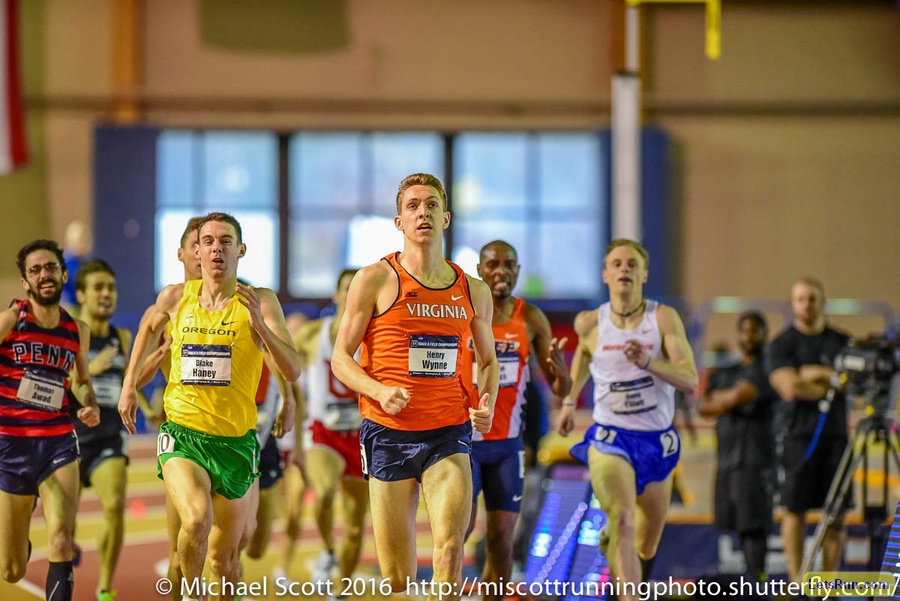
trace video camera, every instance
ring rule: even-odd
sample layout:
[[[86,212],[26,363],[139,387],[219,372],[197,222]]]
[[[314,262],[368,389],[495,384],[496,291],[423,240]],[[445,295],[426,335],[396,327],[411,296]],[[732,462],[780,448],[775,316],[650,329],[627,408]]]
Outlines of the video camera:
[[[893,378],[900,372],[900,342],[889,340],[881,334],[873,334],[864,339],[852,340],[838,352],[834,360],[834,370],[841,380],[846,382],[847,393],[867,397],[879,412],[887,409],[890,399],[888,398]]]

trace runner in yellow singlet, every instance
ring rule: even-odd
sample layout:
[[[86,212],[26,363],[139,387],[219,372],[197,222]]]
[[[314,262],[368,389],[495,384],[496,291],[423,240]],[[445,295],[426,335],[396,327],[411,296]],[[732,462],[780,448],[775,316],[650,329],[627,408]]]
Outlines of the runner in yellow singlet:
[[[246,251],[238,221],[226,213],[210,213],[200,227],[198,251],[203,273],[202,280],[168,286],[160,293],[154,310],[137,333],[133,362],[126,373],[119,410],[126,428],[133,434],[137,406],[136,377],[167,323],[172,323],[171,366],[165,397],[166,422],[160,428],[158,455],[159,472],[181,523],[176,543],[183,576],[181,593],[185,601],[197,599],[206,557],[210,563],[211,577],[202,581],[218,585],[204,589],[210,600],[229,599],[238,591],[238,548],[251,505],[247,492],[258,475],[255,396],[265,352],[282,377],[293,382],[300,374],[300,359],[291,342],[279,301],[271,290],[240,285],[237,281],[237,264]],[[279,428],[288,431],[293,425],[295,408],[292,403],[280,415]]]

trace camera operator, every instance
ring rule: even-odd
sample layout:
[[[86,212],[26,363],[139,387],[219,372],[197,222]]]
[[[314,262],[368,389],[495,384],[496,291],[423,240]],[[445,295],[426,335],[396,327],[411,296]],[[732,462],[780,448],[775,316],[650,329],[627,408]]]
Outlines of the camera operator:
[[[822,282],[805,276],[792,285],[790,298],[793,323],[768,346],[767,361],[770,384],[785,402],[785,431],[781,462],[785,474],[780,500],[785,510],[781,523],[781,532],[790,581],[799,582],[805,534],[805,515],[808,510],[822,507],[848,441],[847,409],[845,395],[835,394],[829,408],[819,401],[825,399],[831,386],[834,358],[850,339],[847,335],[828,326],[824,313],[825,294]],[[822,545],[824,571],[836,571],[839,566],[844,539],[843,518],[852,492],[847,495],[842,511],[825,533]]]
[[[769,383],[761,355],[767,338],[767,322],[761,313],[752,311],[741,314],[737,320],[738,343],[743,355],[739,362],[712,371],[708,384],[699,400],[699,411],[702,416],[717,418],[716,427],[718,453],[715,492],[715,527],[722,531],[737,531],[746,564],[746,573],[765,581],[765,559],[767,551],[767,538],[772,525],[772,498],[774,483],[775,449],[772,430],[774,407],[780,401]]]

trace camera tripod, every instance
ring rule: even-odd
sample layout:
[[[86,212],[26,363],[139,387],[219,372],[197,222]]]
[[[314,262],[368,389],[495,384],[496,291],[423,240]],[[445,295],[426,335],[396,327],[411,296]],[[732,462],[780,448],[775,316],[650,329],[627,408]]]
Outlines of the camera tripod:
[[[801,576],[809,572],[822,545],[827,528],[833,526],[845,506],[844,500],[857,467],[862,463],[863,476],[861,494],[864,520],[870,540],[870,556],[868,570],[880,571],[880,557],[886,541],[886,535],[884,523],[888,515],[888,476],[890,472],[890,462],[892,458],[896,469],[900,474],[900,438],[892,420],[876,409],[874,403],[867,403],[866,415],[858,424],[854,435],[848,443],[826,497],[821,518],[816,527],[812,544],[804,556],[800,571]],[[883,444],[883,467],[885,474],[882,487],[880,504],[870,504],[869,499],[868,468],[869,446],[872,439]]]

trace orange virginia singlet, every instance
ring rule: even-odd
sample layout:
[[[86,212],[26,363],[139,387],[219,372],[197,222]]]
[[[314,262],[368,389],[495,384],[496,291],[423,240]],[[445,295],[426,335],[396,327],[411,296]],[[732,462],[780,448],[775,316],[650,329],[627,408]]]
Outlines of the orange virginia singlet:
[[[464,364],[461,343],[470,330],[474,309],[466,276],[459,266],[449,262],[458,276],[448,288],[436,289],[426,287],[407,272],[399,263],[399,252],[384,258],[397,274],[399,281],[398,297],[387,310],[372,318],[362,341],[360,364],[371,377],[386,385],[406,388],[411,393],[408,405],[395,416],[387,415],[378,402],[360,395],[360,411],[363,417],[388,428],[410,431],[421,431],[462,424],[468,421],[468,398],[463,386],[462,377],[471,378],[471,364]]]

